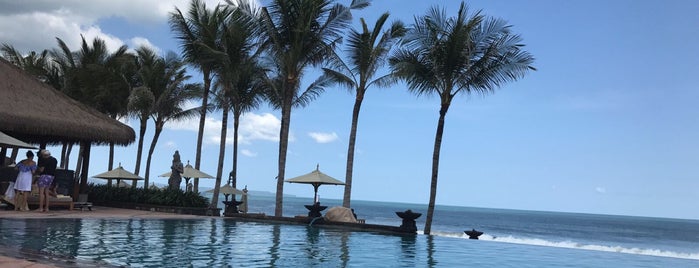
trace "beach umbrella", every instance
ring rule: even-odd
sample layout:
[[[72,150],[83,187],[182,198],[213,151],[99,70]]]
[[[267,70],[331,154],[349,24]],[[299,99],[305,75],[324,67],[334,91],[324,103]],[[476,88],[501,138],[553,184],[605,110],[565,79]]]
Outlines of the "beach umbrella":
[[[284,181],[286,182],[293,183],[311,184],[314,188],[314,202],[319,202],[317,197],[318,187],[321,185],[345,185],[345,183],[329,176],[319,171],[319,164],[315,170],[307,174],[292,178]]]
[[[183,173],[181,173],[181,177],[185,179],[187,185],[188,183],[189,185],[189,179],[194,178],[215,178],[215,177],[196,169],[192,166],[190,165],[189,160],[187,164],[183,169]],[[171,175],[171,171],[163,174],[159,175],[159,177],[168,177],[168,179]]]
[[[227,184],[220,187],[219,192],[220,194],[229,195],[245,195],[246,193],[238,189],[233,187],[229,184],[227,182]],[[214,189],[210,189],[210,190],[205,191],[205,193],[213,193],[214,191]]]
[[[145,179],[141,177],[128,171],[124,170],[120,162],[118,167],[112,170],[97,175],[91,176],[94,178],[106,179],[109,180],[111,186],[111,182],[112,178],[117,180],[117,184],[121,184],[120,183],[122,179],[129,180],[133,180],[134,182],[137,180],[143,180]]]
[[[0,131],[0,147],[13,148],[21,148],[32,149],[36,149],[36,147],[17,139],[4,133]]]

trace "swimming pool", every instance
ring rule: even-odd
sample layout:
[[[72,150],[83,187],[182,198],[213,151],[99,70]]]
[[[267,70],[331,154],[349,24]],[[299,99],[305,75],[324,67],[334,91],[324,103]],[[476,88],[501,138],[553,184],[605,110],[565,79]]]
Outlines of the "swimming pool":
[[[36,220],[0,219],[0,245],[19,255],[14,257],[36,257],[37,253],[57,259],[96,266],[157,267],[400,267],[460,267],[464,266],[483,267],[592,267],[693,267],[698,261],[659,257],[502,243],[435,236],[414,235],[402,236],[311,227],[302,225],[285,225],[250,222],[237,222],[231,219],[206,218],[186,220],[122,219],[48,219]]]

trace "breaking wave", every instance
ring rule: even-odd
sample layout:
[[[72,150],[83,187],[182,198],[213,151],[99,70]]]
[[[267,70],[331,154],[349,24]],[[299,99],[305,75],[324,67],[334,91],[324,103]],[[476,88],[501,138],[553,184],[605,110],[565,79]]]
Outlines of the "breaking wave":
[[[516,244],[541,246],[562,248],[575,249],[621,253],[652,256],[699,260],[699,253],[685,253],[656,249],[638,248],[632,248],[617,246],[608,246],[602,245],[584,244],[571,241],[551,241],[543,239],[533,238],[521,238],[510,236],[497,237],[486,234],[479,236],[479,240]],[[468,239],[467,235],[463,233],[453,233],[435,232],[432,234],[439,236]]]

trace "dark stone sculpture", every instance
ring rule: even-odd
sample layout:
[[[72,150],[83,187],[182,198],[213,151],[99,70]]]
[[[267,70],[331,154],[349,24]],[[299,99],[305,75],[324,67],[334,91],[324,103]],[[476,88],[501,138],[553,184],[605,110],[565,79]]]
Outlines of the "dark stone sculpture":
[[[181,175],[184,171],[184,168],[182,163],[180,159],[179,151],[175,151],[173,158],[171,169],[171,174],[168,181],[169,189],[171,190],[175,190],[180,188],[180,186],[182,179]]]
[[[470,230],[472,231],[464,231],[469,237],[469,239],[473,239],[477,240],[479,239],[478,237],[483,234],[483,232],[477,231],[474,229]]]
[[[400,227],[399,227],[402,231],[415,233],[417,232],[417,228],[415,219],[419,218],[422,214],[420,213],[415,213],[410,210],[407,210],[403,212],[396,212],[397,215],[402,219],[402,223]]]
[[[234,200],[228,201],[229,200],[223,201],[223,202],[225,206],[224,211],[224,216],[230,215],[231,214],[235,214],[239,213],[238,206],[242,204],[244,202],[240,201],[237,201],[233,199]]]
[[[313,218],[322,217],[322,215],[323,214],[319,213],[327,208],[327,206],[321,206],[319,201],[312,205],[304,205],[309,211],[308,216],[309,218]]]

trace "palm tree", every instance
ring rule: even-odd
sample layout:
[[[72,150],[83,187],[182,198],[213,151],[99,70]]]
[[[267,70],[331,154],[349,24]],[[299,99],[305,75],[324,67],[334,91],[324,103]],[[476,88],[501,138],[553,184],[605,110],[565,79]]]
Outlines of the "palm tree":
[[[186,84],[185,81],[190,78],[185,72],[185,67],[183,62],[174,53],[170,52],[165,58],[158,59],[165,67],[163,71],[154,76],[157,81],[166,83],[161,83],[157,86],[151,85],[150,88],[154,96],[154,100],[153,106],[150,112],[150,117],[154,120],[155,126],[154,134],[150,146],[146,163],[144,186],[148,188],[149,180],[151,159],[159,137],[164,127],[167,122],[180,120],[196,116],[199,112],[199,108],[195,108],[184,110],[183,107],[186,102],[190,100],[201,96],[201,87],[197,84]]]
[[[130,79],[133,75],[131,64],[133,60],[133,55],[127,53],[127,46],[122,46],[112,53],[108,50],[105,41],[99,38],[94,38],[91,47],[82,35],[82,42],[79,50],[72,52],[61,39],[57,38],[59,50],[54,52],[53,56],[63,72],[64,82],[62,91],[73,98],[106,114],[115,119],[127,114],[127,104],[131,86]],[[111,142],[108,163],[109,169],[113,168],[114,146]]]
[[[134,173],[138,175],[140,171],[145,133],[147,128],[147,122],[151,115],[155,100],[155,96],[150,88],[158,88],[157,92],[163,92],[163,88],[167,87],[169,77],[166,74],[168,71],[164,60],[160,57],[150,48],[143,46],[136,49],[137,57],[137,77],[139,82],[139,86],[133,89],[129,98],[128,108],[130,113],[139,120],[139,139]]]
[[[28,73],[34,76],[39,80],[53,87],[58,90],[62,90],[62,81],[63,77],[61,71],[52,59],[48,50],[44,50],[40,53],[36,53],[35,51],[30,51],[28,54],[24,55],[10,44],[4,43],[0,47],[0,52],[2,52],[2,57]],[[68,144],[64,141],[60,159],[61,158],[60,167],[65,168],[67,167],[68,155],[67,150]],[[11,158],[15,160],[18,150],[13,150]]]
[[[192,0],[186,18],[178,8],[175,8],[175,12],[170,13],[169,21],[171,29],[180,43],[183,56],[186,62],[200,70],[203,76],[203,84],[202,103],[201,107],[207,107],[212,78],[212,62],[203,60],[200,43],[210,47],[215,47],[216,40],[218,40],[219,27],[222,25],[225,15],[221,6],[217,6],[212,10],[207,9],[205,3],[200,0]],[[202,143],[207,109],[201,109],[196,149],[195,164],[196,169],[200,169]],[[199,179],[195,177],[193,187],[194,192],[198,192],[198,185]]]
[[[316,95],[312,92],[307,91],[299,94],[300,82],[306,67],[319,65],[330,55],[334,53],[335,46],[341,41],[341,37],[351,21],[351,9],[364,8],[370,4],[365,0],[353,0],[349,7],[337,3],[333,4],[333,0],[274,0],[269,6],[262,8],[262,19],[264,42],[265,47],[276,72],[271,80],[270,88],[274,91],[270,93],[272,103],[281,110],[281,122],[276,197],[275,216],[282,216],[283,200],[283,187],[291,113],[291,109],[298,97]]]
[[[129,98],[128,107],[133,116],[139,120],[139,140],[137,149],[136,166],[135,164],[134,174],[138,175],[140,171],[145,134],[147,127],[147,121],[150,117],[150,112],[153,106],[155,99],[155,97],[149,88],[144,86],[140,86],[133,89]]]
[[[218,103],[223,112],[219,159],[216,181],[212,201],[212,206],[218,204],[219,190],[223,173],[223,167],[228,119],[228,114],[232,109],[234,122],[233,166],[229,183],[236,187],[238,139],[238,131],[240,116],[244,113],[256,108],[259,104],[261,96],[261,88],[258,82],[265,71],[260,66],[257,60],[258,54],[258,45],[259,28],[256,23],[257,15],[252,6],[246,2],[239,0],[235,2],[228,1],[230,9],[223,12],[227,14],[227,18],[221,29],[220,38],[214,48],[202,43],[203,59],[213,62],[213,70],[216,75],[218,84],[221,90],[217,97]]]
[[[343,206],[349,208],[351,204],[351,197],[353,166],[358,119],[360,110],[366,91],[370,86],[375,85],[382,87],[386,87],[396,82],[395,77],[390,74],[371,80],[376,74],[377,70],[385,64],[387,55],[394,43],[405,34],[405,28],[402,22],[398,21],[393,23],[390,28],[382,33],[383,26],[389,16],[386,12],[379,17],[372,30],[368,28],[363,18],[361,17],[362,33],[353,29],[349,34],[348,47],[347,52],[349,56],[349,65],[338,58],[332,58],[333,69],[324,68],[324,74],[335,82],[356,92],[349,138],[348,148]]]
[[[418,95],[438,95],[440,99],[439,118],[435,138],[432,165],[430,195],[424,233],[430,235],[436,196],[440,151],[446,114],[454,97],[458,94],[483,93],[490,93],[506,83],[522,78],[530,71],[535,70],[531,65],[535,59],[527,52],[522,50],[521,37],[511,32],[511,26],[501,19],[487,18],[479,12],[469,14],[466,5],[462,2],[456,17],[447,17],[445,11],[435,7],[428,10],[426,15],[417,17],[403,40],[403,46],[389,61],[393,71],[406,82],[411,92]]]
[[[0,47],[0,52],[2,52],[4,58],[13,64],[33,75],[43,82],[55,86],[51,76],[56,70],[49,53],[49,50],[44,50],[40,53],[31,50],[27,55],[23,55],[11,45],[4,42]],[[54,88],[60,90],[60,86]]]

